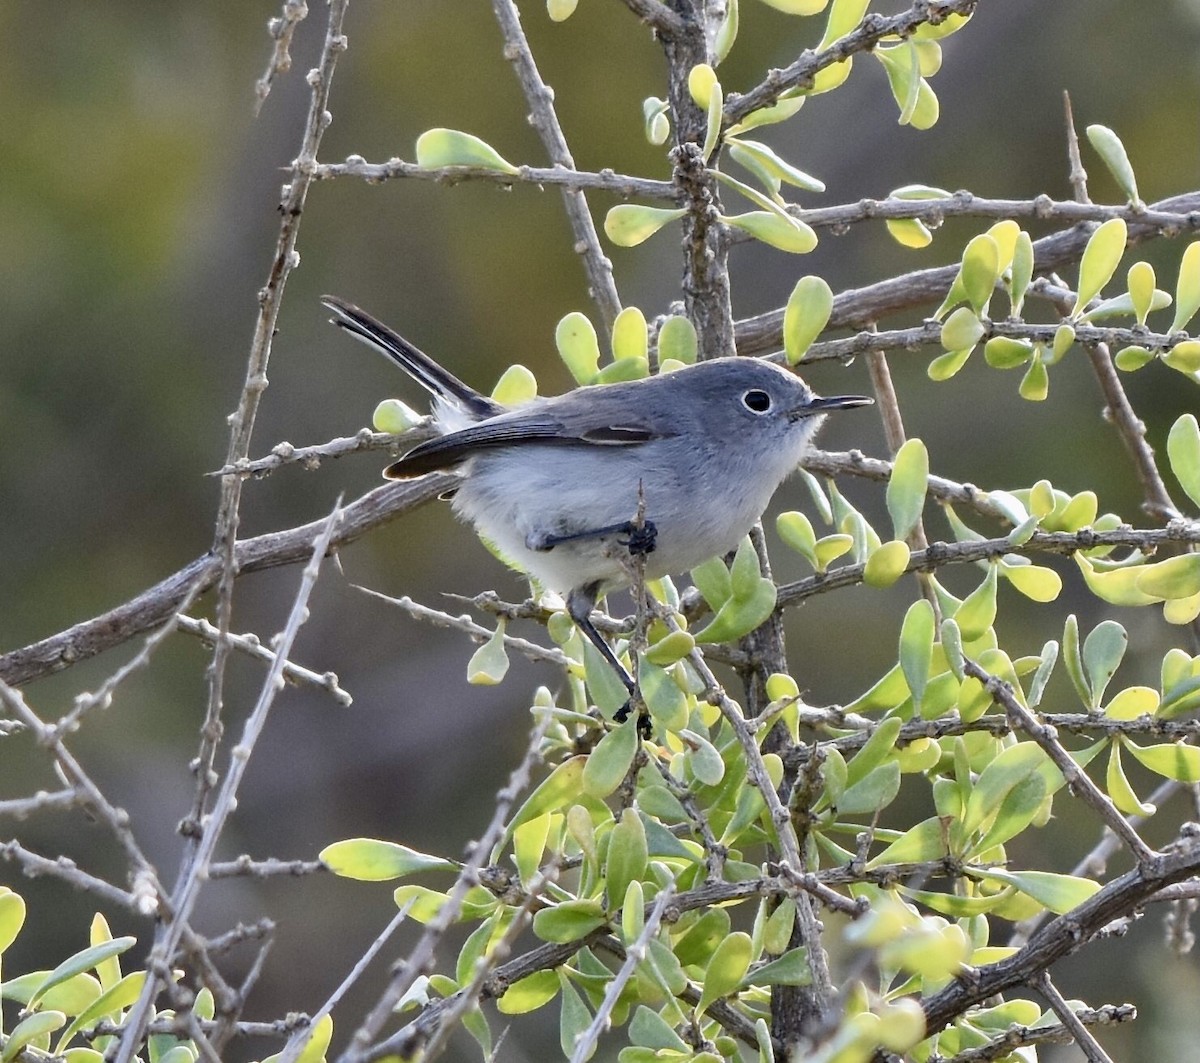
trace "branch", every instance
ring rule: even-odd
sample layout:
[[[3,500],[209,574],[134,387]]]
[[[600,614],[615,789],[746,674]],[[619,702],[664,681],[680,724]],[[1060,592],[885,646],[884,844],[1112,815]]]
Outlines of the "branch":
[[[575,165],[553,106],[554,92],[541,78],[520,22],[520,14],[514,0],[492,0],[493,10],[505,41],[504,56],[511,61],[530,108],[529,120],[545,147],[552,163],[574,171]],[[575,249],[582,257],[592,297],[606,326],[610,329],[621,308],[620,299],[614,282],[611,262],[603,252],[585,196],[579,189],[564,187],[562,192],[567,215],[573,233]]]
[[[944,297],[960,267],[956,264],[916,271],[860,288],[842,292],[836,297],[827,329],[846,328],[863,328],[891,314],[914,307],[938,302]],[[1052,270],[1078,260],[1094,228],[1089,224],[1081,224],[1034,241],[1035,269],[1041,271]],[[735,326],[738,354],[747,354],[778,349],[782,344],[783,308],[738,321]],[[1150,210],[1188,215],[1189,228],[1174,231],[1140,221],[1132,221],[1128,227],[1130,244],[1153,237],[1200,229],[1200,191],[1163,199]],[[808,221],[808,214],[797,215]]]
[[[220,574],[221,561],[208,552],[167,578],[112,610],[28,646],[0,655],[0,679],[16,687],[111,649],[144,631],[170,621],[194,585],[202,592],[214,586]],[[454,481],[450,476],[438,475],[411,482],[394,482],[375,489],[346,506],[330,547],[335,550],[439,495]],[[323,520],[237,542],[234,562],[238,575],[300,562],[308,557],[324,523]]]
[[[941,23],[950,14],[971,14],[978,0],[916,0],[909,10],[888,18],[869,13],[856,28],[820,52],[806,51],[795,61],[783,69],[772,69],[762,83],[744,94],[731,94],[725,105],[725,124],[734,124],[752,112],[776,103],[783,94],[791,89],[812,89],[816,74],[857,54],[872,49],[885,37],[896,36],[907,39],[921,25]]]
[[[342,164],[320,164],[313,171],[314,180],[323,180],[348,177],[359,178],[371,183],[398,178],[429,180],[442,184],[452,185],[465,181],[485,181],[507,188],[520,184],[561,186],[567,192],[580,192],[586,189],[610,192],[626,198],[637,197],[677,202],[681,197],[680,190],[671,182],[619,174],[607,168],[597,172],[581,171],[561,163],[552,167],[517,166],[517,173],[484,167],[454,166],[431,168],[394,158],[382,163],[368,163],[359,156],[350,156]]]
[[[1157,856],[1110,883],[1083,903],[1049,923],[1031,939],[1028,945],[1006,959],[959,975],[954,983],[922,1001],[928,1034],[936,1033],[972,1006],[1017,985],[1029,982],[1060,959],[1077,951],[1114,919],[1125,916],[1158,890],[1200,872],[1200,843],[1195,825],[1187,825],[1172,851]]]

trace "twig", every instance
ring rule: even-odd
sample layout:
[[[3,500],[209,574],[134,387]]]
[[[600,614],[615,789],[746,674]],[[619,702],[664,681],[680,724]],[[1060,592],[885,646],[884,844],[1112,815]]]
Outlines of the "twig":
[[[229,764],[190,860],[185,866],[172,896],[171,917],[161,929],[148,960],[148,976],[142,992],[130,1012],[115,1058],[117,1063],[130,1063],[140,1045],[159,985],[159,971],[170,964],[195,904],[226,821],[236,805],[236,796],[248,763],[278,693],[283,685],[283,668],[299,630],[308,615],[307,604],[341,513],[339,505],[334,508],[312,550],[309,562],[304,569],[287,622],[278,641],[275,657],[264,679],[258,698],[245,723],[240,741],[232,750]]]
[[[331,671],[320,674],[285,660],[282,678],[291,683],[316,687],[329,693],[340,706],[347,707],[352,704],[352,696],[340,686],[337,674]],[[228,633],[224,636],[240,652],[261,661],[272,662],[277,656],[274,651],[262,645],[257,636],[252,633],[241,635]],[[216,642],[221,636],[215,627],[202,617],[198,619],[179,614],[174,621],[179,630],[196,636],[210,645]]]
[[[1014,986],[1028,982],[1040,971],[1081,948],[1115,918],[1124,916],[1162,888],[1195,875],[1200,869],[1200,843],[1195,830],[1186,828],[1173,848],[1111,882],[1090,898],[1067,913],[1057,917],[1036,933],[1027,945],[1008,958],[972,971],[940,991],[921,1001],[929,1034],[936,1033],[971,1006]]]
[[[978,0],[917,0],[908,11],[886,18],[876,14],[868,14],[856,28],[820,52],[807,51],[785,68],[771,70],[763,82],[744,94],[731,94],[725,105],[725,122],[731,125],[753,112],[777,102],[782,94],[792,88],[811,88],[817,73],[858,53],[873,49],[884,37],[897,36],[907,39],[920,25],[940,23],[949,14],[971,14]]]
[[[944,297],[959,269],[958,263],[917,271],[837,294],[826,330],[842,328],[863,328],[894,313],[922,305],[936,304]],[[1082,224],[1034,241],[1035,270],[1045,272],[1078,260],[1094,227],[1089,224]],[[1149,210],[1185,214],[1188,225],[1166,228],[1132,219],[1128,226],[1129,244],[1160,235],[1176,235],[1200,228],[1200,192],[1192,192],[1163,200],[1151,206]],[[783,308],[736,322],[735,329],[738,354],[747,354],[779,349],[782,345]],[[808,214],[797,215],[807,220]]]
[[[621,0],[643,22],[650,26],[659,34],[665,36],[677,36],[684,31],[683,21],[677,13],[660,0]]]
[[[105,902],[142,914],[140,903],[134,895],[78,868],[74,861],[64,856],[50,859],[27,849],[16,839],[0,843],[0,858],[17,863],[28,877],[50,876],[59,879],[72,887],[97,896]]]
[[[638,936],[626,949],[626,957],[620,968],[606,986],[604,996],[591,1022],[576,1041],[571,1056],[571,1063],[584,1063],[591,1058],[601,1034],[611,1026],[613,1010],[621,993],[641,961],[645,958],[650,940],[656,935],[664,914],[675,893],[675,883],[672,878],[659,892]]]
[[[1114,1063],[1075,1014],[1074,1010],[1053,984],[1048,974],[1043,970],[1031,981],[1031,985],[1046,999],[1052,1009],[1072,1035],[1075,1043],[1084,1054],[1089,1063]]]
[[[312,175],[318,180],[357,178],[374,184],[389,179],[412,179],[433,181],[440,184],[453,185],[462,182],[482,181],[508,188],[518,184],[541,186],[559,186],[570,191],[592,190],[610,192],[625,198],[638,198],[677,202],[682,194],[672,182],[621,174],[606,168],[596,172],[582,171],[563,165],[548,167],[517,165],[515,173],[491,168],[465,166],[425,167],[395,157],[381,163],[370,163],[358,156],[350,156],[345,162],[336,164],[319,164]]]
[[[520,14],[514,0],[492,0],[493,10],[505,41],[504,55],[512,64],[530,109],[530,122],[542,141],[553,164],[574,170],[575,165],[554,109],[552,90],[541,78],[520,22]],[[590,293],[606,326],[610,328],[621,308],[620,299],[613,278],[611,262],[603,252],[584,194],[581,190],[563,186],[562,193],[566,212],[572,229],[575,250],[581,255],[588,280]]]
[[[479,870],[488,862],[490,852],[500,839],[511,807],[528,784],[533,767],[541,758],[541,740],[550,719],[545,716],[533,727],[523,760],[512,772],[505,786],[497,793],[492,818],[479,840],[472,844],[470,854],[437,914],[429,921],[419,941],[396,972],[374,1006],[355,1032],[349,1045],[340,1057],[340,1063],[362,1063],[391,1054],[412,1055],[436,1030],[440,1012],[423,1024],[419,1018],[378,1044],[371,1044],[393,1013],[395,1007],[416,980],[429,969],[438,946],[447,929],[457,917],[467,893],[476,884]]]
[[[298,1028],[279,1055],[279,1063],[295,1063],[309,1040],[312,1032],[320,1021],[332,1011],[354,985],[397,930],[407,920],[411,902],[399,910],[379,935],[374,939],[343,980],[325,1002],[310,1018],[306,1028]]]
[[[297,26],[308,15],[308,8],[305,0],[284,0],[280,17],[271,19],[268,23],[268,32],[274,42],[272,53],[265,71],[255,84],[256,97],[255,113],[258,113],[270,92],[276,75],[290,71],[292,61],[290,47]]]
[[[1149,865],[1160,856],[1145,843],[1111,801],[1069,755],[1059,741],[1054,727],[1039,722],[1031,711],[1018,701],[1008,683],[988,672],[972,659],[964,658],[964,668],[967,673],[980,681],[1005,712],[1014,725],[1029,734],[1055,764],[1072,790],[1101,816],[1107,826],[1123,840],[1141,867]]]
[[[350,584],[353,588],[396,607],[418,620],[440,627],[461,631],[477,642],[487,642],[496,632],[474,622],[466,615],[455,616],[416,602],[407,595],[398,598],[390,596],[358,584]],[[573,660],[557,648],[546,648],[521,638],[505,634],[503,638],[504,645],[520,653],[530,660],[549,663],[564,667],[571,665]]]

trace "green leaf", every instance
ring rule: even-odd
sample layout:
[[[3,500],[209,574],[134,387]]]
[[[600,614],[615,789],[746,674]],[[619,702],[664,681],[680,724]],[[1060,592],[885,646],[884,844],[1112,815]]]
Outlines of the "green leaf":
[[[758,240],[783,251],[800,254],[809,253],[816,247],[818,240],[814,230],[804,222],[786,215],[769,211],[755,211],[733,216],[722,216],[721,220],[728,225],[748,233]]]
[[[597,334],[590,320],[583,314],[576,311],[567,314],[557,323],[555,334],[555,341],[560,356],[576,381],[582,385],[592,384],[599,370],[599,359],[600,355]]]
[[[1025,295],[1032,277],[1034,261],[1032,240],[1028,232],[1021,230],[1016,241],[1011,269],[1010,296],[1012,316],[1020,318]]]
[[[731,641],[741,637],[760,626],[773,613],[777,595],[776,587],[772,581],[764,577],[760,579],[753,594],[746,599],[731,598],[722,605],[711,622],[694,635],[698,643],[710,643]]]
[[[783,342],[788,361],[792,366],[799,362],[827,323],[833,308],[833,292],[823,278],[811,275],[800,278],[790,294],[785,309],[783,323]]]
[[[631,1043],[654,1050],[665,1049],[682,1053],[688,1051],[688,1045],[659,1014],[644,1005],[638,1005],[629,1024],[629,1039]]]
[[[1023,742],[1003,750],[983,769],[970,793],[962,821],[963,832],[970,834],[977,830],[992,816],[996,814],[1005,798],[1012,790],[1030,776],[1040,770],[1046,761],[1046,754],[1034,742]]]
[[[537,395],[537,381],[533,373],[525,365],[515,364],[508,367],[501,376],[493,389],[491,398],[505,406],[518,406],[533,401]]]
[[[4,952],[13,942],[22,928],[26,915],[26,904],[21,896],[5,887],[0,887],[0,953]]]
[[[503,616],[497,620],[497,628],[490,638],[474,652],[467,665],[467,682],[474,685],[498,685],[506,675],[509,665],[504,639],[506,620]]]
[[[714,40],[714,53],[717,64],[723,61],[728,55],[737,37],[739,26],[739,5],[738,0],[728,0],[724,17]]]
[[[1190,376],[1200,370],[1200,340],[1184,340],[1175,344],[1160,356],[1163,363],[1176,370]]]
[[[1080,650],[1078,622],[1076,614],[1069,614],[1065,622],[1062,647],[1065,666],[1079,697],[1082,702],[1090,707],[1099,705],[1099,698],[1093,699],[1084,670]]]
[[[882,544],[868,555],[863,571],[863,582],[869,586],[882,589],[892,585],[906,572],[911,558],[911,551],[907,543],[900,540],[893,540]]]
[[[607,920],[600,901],[594,899],[567,900],[553,907],[545,908],[535,914],[532,925],[535,934],[544,941],[563,944],[585,937],[594,930],[604,925]]]
[[[126,951],[135,944],[137,939],[131,936],[125,936],[107,941],[80,951],[61,963],[49,974],[30,998],[26,1006],[27,1010],[32,1010],[38,1001],[50,990],[76,976],[91,970],[104,961]]]
[[[1111,279],[1124,253],[1127,239],[1127,226],[1122,218],[1112,218],[1100,225],[1091,235],[1081,258],[1079,286],[1072,316],[1077,316]]]
[[[1182,488],[1194,505],[1200,507],[1200,425],[1193,414],[1184,414],[1173,423],[1167,439],[1167,453],[1171,468]]]
[[[1155,359],[1155,354],[1147,348],[1135,345],[1130,345],[1121,349],[1114,358],[1117,368],[1125,372],[1134,372]]]
[[[1000,249],[995,239],[990,234],[981,234],[969,241],[964,250],[961,266],[961,275],[963,287],[971,307],[978,313],[983,313],[988,305],[1003,268],[1000,261]]]
[[[1092,695],[1092,707],[1097,707],[1103,698],[1105,689],[1122,661],[1128,645],[1128,636],[1123,626],[1114,621],[1104,620],[1091,631],[1083,643],[1082,661]]]
[[[535,972],[513,983],[496,1002],[497,1010],[503,1014],[513,1015],[526,1014],[544,1006],[557,996],[560,988],[559,974],[554,970],[548,969]]]
[[[1133,169],[1123,144],[1115,132],[1106,126],[1094,124],[1086,127],[1087,138],[1113,176],[1122,192],[1130,203],[1136,205],[1141,204]]]
[[[669,633],[649,647],[645,652],[645,660],[660,667],[666,667],[688,656],[695,647],[695,638],[689,633],[682,630],[677,630]]]
[[[643,656],[638,676],[639,686],[648,711],[662,729],[676,732],[687,726],[689,712],[688,697],[665,669],[651,663]]]
[[[1200,748],[1182,743],[1166,743],[1147,746],[1141,746],[1129,741],[1125,747],[1143,766],[1155,773],[1180,782],[1189,783],[1200,782]]]
[[[1031,707],[1036,707],[1040,702],[1045,688],[1058,658],[1059,644],[1054,640],[1048,640],[1044,645],[1040,655],[1040,662],[1029,686],[1028,702]]]
[[[839,815],[855,815],[876,812],[890,804],[898,793],[901,780],[901,765],[895,760],[889,760],[879,765],[858,782],[847,787],[837,799],[837,808]]]
[[[947,854],[948,825],[940,817],[936,816],[925,820],[908,829],[867,864],[869,870],[885,865],[923,862],[941,859]]]
[[[589,758],[581,755],[573,757],[557,766],[551,773],[529,796],[508,825],[499,849],[506,845],[516,827],[549,811],[564,811],[573,804],[581,790],[584,771]]]
[[[47,1010],[34,1013],[23,1020],[11,1031],[0,1055],[0,1063],[9,1063],[17,1058],[23,1049],[61,1027],[66,1021],[66,1016],[60,1011]]]
[[[928,481],[929,467],[928,453],[923,442],[918,437],[906,440],[894,457],[892,472],[886,488],[886,504],[893,523],[895,539],[904,539],[912,533],[920,520],[924,504]]]
[[[824,183],[780,158],[768,145],[757,141],[740,138],[728,142],[731,157],[750,170],[768,177],[776,190],[781,182],[815,193],[825,192]]]
[[[703,110],[707,110],[714,87],[719,87],[719,83],[714,69],[708,63],[701,63],[692,67],[689,73],[687,81],[689,93],[697,106]]]
[[[923,221],[917,218],[885,219],[885,225],[888,232],[901,246],[913,249],[921,249],[932,243],[933,234]]]
[[[1152,265],[1144,261],[1138,261],[1131,266],[1127,274],[1127,288],[1138,325],[1145,325],[1148,314],[1151,310],[1156,290],[1156,276]]]
[[[399,399],[386,399],[377,404],[372,417],[372,424],[376,431],[399,435],[411,429],[421,422],[422,417]]]
[[[1035,357],[1029,366],[1021,381],[1018,391],[1021,397],[1028,401],[1044,401],[1048,396],[1048,388],[1049,380],[1045,361],[1040,357]]]
[[[520,171],[500,155],[494,148],[478,137],[458,130],[443,128],[433,128],[420,135],[416,144],[417,165],[428,170],[456,166],[476,167],[516,174]]]
[[[721,782],[725,773],[725,764],[715,746],[702,735],[689,729],[684,729],[679,732],[679,736],[688,746],[686,760],[694,777],[704,785],[715,786]]]
[[[965,641],[972,642],[982,636],[994,623],[997,611],[996,594],[998,571],[996,565],[989,565],[987,574],[983,582],[967,596],[954,614],[954,619],[958,626]]]
[[[642,878],[646,871],[648,857],[647,836],[642,822],[635,809],[625,808],[610,834],[605,870],[606,890],[610,909],[614,909],[623,902],[629,884]]]
[[[771,985],[807,985],[811,983],[811,972],[806,948],[797,946],[776,959],[766,963],[748,972],[743,980],[744,985],[764,986]]]
[[[61,1035],[55,1049],[56,1054],[61,1054],[77,1032],[90,1026],[107,1016],[115,1019],[122,1010],[131,1006],[140,996],[146,977],[146,971],[135,971],[116,982],[79,1013]]]
[[[333,843],[320,851],[319,858],[335,875],[361,881],[384,881],[423,871],[456,871],[459,865],[452,861],[422,853],[400,844],[369,838],[354,838]]]
[[[597,375],[594,382],[598,384],[609,384],[633,380],[645,379],[649,374],[649,363],[647,358],[635,356],[616,360],[603,367]]]
[[[660,362],[670,359],[686,364],[695,363],[697,354],[697,337],[695,328],[689,319],[683,316],[676,315],[666,319],[660,328],[657,343],[657,349]]]
[[[666,225],[686,215],[685,208],[659,208],[633,204],[620,204],[608,210],[604,223],[604,230],[610,241],[618,246],[627,247],[637,246]]]
[[[818,13],[825,9],[829,0],[761,0],[768,6],[788,14],[805,16]]]
[[[998,562],[1000,575],[1007,579],[1017,591],[1034,601],[1044,603],[1056,600],[1062,589],[1062,578],[1053,570],[1045,567],[1032,565],[1019,566]]]
[[[940,340],[943,347],[949,352],[958,352],[972,349],[985,334],[985,327],[974,310],[964,306],[954,311],[942,326]]]
[[[1135,565],[1107,570],[1098,569],[1091,560],[1077,553],[1074,558],[1090,591],[1103,601],[1120,606],[1139,606],[1155,604],[1161,600],[1138,589],[1137,583],[1141,575],[1141,565]]]
[[[617,316],[612,326],[612,348],[614,359],[634,358],[648,359],[648,340],[646,320],[641,310],[636,307],[625,307]]]
[[[1200,307],[1200,241],[1193,241],[1185,250],[1182,257],[1177,283],[1175,298],[1176,309],[1173,321],[1169,332],[1177,332],[1185,328]]]
[[[1100,884],[1091,880],[1069,875],[1034,871],[1010,872],[989,869],[980,873],[983,877],[993,879],[1013,886],[1020,891],[1033,898],[1056,914],[1064,914],[1087,900],[1101,889]]]
[[[707,966],[697,1013],[702,1015],[712,1003],[735,992],[747,973],[752,956],[752,944],[750,936],[743,932],[734,932],[726,937],[716,948]]]
[[[1119,738],[1111,743],[1106,776],[1106,787],[1109,796],[1118,810],[1127,815],[1149,816],[1155,814],[1156,808],[1153,804],[1140,800],[1125,774],[1121,758],[1121,749],[1125,742]]]
[[[1162,599],[1170,600],[1190,597],[1200,592],[1200,553],[1187,553],[1159,562],[1142,566],[1136,582],[1137,589],[1144,593]]]
[[[894,749],[903,723],[898,717],[890,717],[880,722],[874,729],[866,742],[849,762],[843,787],[853,786],[877,768]]]
[[[610,729],[588,756],[582,771],[582,791],[596,798],[605,798],[614,791],[628,773],[638,747],[637,718],[633,713],[626,721]]]
[[[990,338],[986,343],[984,349],[984,356],[989,366],[999,369],[1011,369],[1022,365],[1029,361],[1034,352],[1034,345],[1028,341],[998,335]]]
[[[901,628],[899,661],[912,696],[915,708],[919,711],[921,700],[929,674],[935,630],[935,619],[933,609],[927,600],[921,599],[910,605]]]
[[[709,92],[706,104],[707,115],[705,140],[702,149],[702,157],[706,162],[711,158],[719,143],[723,118],[723,92],[721,84],[714,76]]]

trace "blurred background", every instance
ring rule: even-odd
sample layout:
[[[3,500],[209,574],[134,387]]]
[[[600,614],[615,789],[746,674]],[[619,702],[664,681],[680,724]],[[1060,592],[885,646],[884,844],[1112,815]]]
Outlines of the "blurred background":
[[[309,94],[304,79],[324,36],[325,5],[316,4],[294,39],[294,65],[254,117],[254,84],[270,53],[265,27],[279,4],[238,0],[89,3],[12,0],[0,8],[0,545],[0,651],[18,647],[121,603],[209,548],[226,439],[278,226],[279,186],[298,147]],[[310,859],[331,840],[354,835],[382,836],[453,857],[483,828],[494,795],[525,746],[531,689],[557,675],[517,659],[501,687],[469,687],[464,674],[473,646],[455,634],[425,627],[351,587],[352,582],[442,606],[441,592],[525,592],[439,504],[417,512],[342,552],[344,574],[325,568],[295,658],[315,671],[335,670],[356,701],[348,710],[310,691],[287,690],[255,755],[221,855]],[[1147,202],[1197,187],[1200,105],[1200,4],[1193,0],[1010,0],[981,4],[973,24],[945,43],[940,123],[926,134],[901,126],[881,66],[862,56],[847,84],[763,135],[783,156],[828,184],[807,206],[833,205],[919,182],[996,197],[1068,196],[1062,93],[1070,91],[1079,128],[1100,121],[1124,138]],[[335,292],[382,317],[483,391],[514,361],[533,369],[545,394],[571,386],[552,341],[558,318],[590,307],[557,190],[343,180],[315,185],[308,200],[251,454],[353,434],[385,396],[421,397],[387,365],[328,326],[318,295]],[[421,131],[442,124],[480,134],[513,162],[546,163],[487,4],[353,2],[321,160],[408,158]],[[1030,405],[1016,397],[1019,376],[986,371],[978,354],[952,382],[930,385],[925,352],[890,358],[909,433],[925,439],[935,473],[987,487],[1020,487],[1043,475],[1067,490],[1098,489],[1102,507],[1138,522],[1136,484],[1081,351],[1052,370],[1050,402]],[[170,880],[206,692],[204,646],[179,634],[76,737],[73,748],[111,798],[129,810],[144,847]],[[622,5],[584,0],[574,18],[555,26],[538,3],[522,4],[527,32],[579,167],[667,178],[665,156],[641,137],[641,99],[664,93],[661,51]],[[247,1018],[316,1009],[391,915],[390,888],[316,878],[212,884],[197,919],[205,932],[270,915],[279,931]],[[1057,978],[1067,996],[1139,1005],[1142,1021],[1103,1038],[1116,1058],[1200,1060],[1189,1003],[1200,989],[1195,962],[1163,951],[1160,913],[1152,912],[1121,942],[1095,944]],[[898,621],[912,586],[864,590],[820,597],[788,615],[793,670],[815,704],[861,693],[894,658]],[[923,252],[900,249],[876,225],[830,235],[805,259],[746,244],[733,254],[736,317],[779,307],[801,273],[820,273],[836,291],[949,260],[982,222],[954,222]],[[363,455],[246,484],[241,529],[248,536],[314,519],[377,484],[383,456]],[[53,962],[83,946],[93,904],[52,880],[30,881],[0,863],[0,880],[27,897],[30,920],[6,961],[8,975]],[[821,20],[790,19],[754,0],[743,0],[741,38],[720,73],[726,90],[744,90],[818,40]],[[0,831],[119,882],[123,865],[107,834],[77,814],[46,814]],[[679,296],[677,240],[667,231],[636,250],[609,249],[622,299],[653,316]],[[999,637],[1019,653],[1036,653],[1071,611],[1103,618],[1069,566],[1062,600],[1038,611],[1002,591]],[[292,568],[239,580],[234,627],[267,637],[282,626],[300,573]],[[1097,822],[1059,801],[1060,818],[1013,857],[1064,872],[1097,841]],[[1172,372],[1154,366],[1126,381],[1153,445],[1196,398]],[[31,685],[25,695],[44,718],[55,718],[135,652],[133,644]],[[1115,613],[1132,635],[1122,683],[1153,682],[1172,632],[1150,611]],[[0,800],[56,786],[44,753],[20,737],[0,746]],[[512,1029],[499,1058],[529,1061],[557,1053],[557,1009]],[[862,415],[830,423],[822,445],[885,454],[879,425]],[[226,693],[228,726],[238,732],[263,671],[235,656]],[[819,392],[868,389],[865,367],[820,365],[808,374]],[[1143,250],[1169,288],[1182,246],[1164,241]],[[881,487],[851,482],[843,490],[870,516],[883,516]],[[342,1035],[382,984],[381,964],[349,1002]],[[1099,161],[1088,155],[1094,199],[1118,196]],[[808,508],[804,487],[789,483],[774,508]],[[777,575],[793,579],[805,570],[776,543]],[[146,935],[146,925],[109,910],[114,932]],[[978,576],[956,572],[947,581],[963,593]],[[1070,706],[1069,685],[1057,676],[1050,692]],[[615,199],[590,196],[597,223]],[[237,1050],[257,1059],[274,1048],[254,1044]]]

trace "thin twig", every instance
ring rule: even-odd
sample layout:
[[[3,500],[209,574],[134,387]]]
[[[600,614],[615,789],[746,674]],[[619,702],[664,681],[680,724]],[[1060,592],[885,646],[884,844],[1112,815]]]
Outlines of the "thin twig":
[[[292,61],[290,48],[297,25],[309,14],[306,0],[284,0],[280,16],[268,21],[268,31],[274,43],[271,56],[265,71],[256,83],[255,90],[256,97],[255,114],[259,112],[268,95],[277,76],[290,70]]]
[[[1031,985],[1046,999],[1052,1009],[1072,1035],[1075,1043],[1084,1054],[1089,1063],[1113,1063],[1111,1057],[1106,1053],[1084,1025],[1076,1016],[1074,1010],[1053,984],[1048,974],[1043,970],[1031,981]]]
[[[1099,814],[1109,828],[1122,839],[1140,865],[1145,867],[1161,855],[1148,846],[1116,808],[1113,803],[1078,765],[1061,744],[1053,727],[1039,722],[1031,711],[1018,701],[1010,685],[1005,681],[991,674],[970,658],[964,658],[964,668],[967,673],[980,681],[1009,717],[1015,726],[1029,734],[1055,764],[1074,793]]]
[[[504,56],[511,62],[528,104],[530,122],[542,141],[553,164],[574,170],[575,165],[553,106],[553,92],[541,77],[521,25],[520,14],[514,0],[492,0],[493,10],[504,39]],[[582,258],[591,296],[605,325],[609,330],[622,307],[614,281],[611,262],[603,252],[585,196],[581,190],[563,186],[562,196],[574,239],[574,248]]]
[[[231,752],[230,762],[200,836],[173,892],[170,919],[161,929],[152,949],[145,986],[130,1012],[116,1055],[116,1063],[130,1063],[140,1045],[159,986],[158,972],[170,964],[202,887],[226,821],[236,805],[236,797],[250,757],[262,732],[277,695],[284,685],[283,670],[299,630],[308,615],[307,603],[340,515],[340,503],[328,517],[303,572],[287,622],[278,640],[275,657],[264,679],[258,698],[245,723],[240,741]]]
[[[675,884],[673,879],[660,890],[637,938],[627,946],[625,959],[620,968],[608,983],[601,1003],[588,1026],[576,1040],[571,1056],[571,1063],[584,1063],[591,1058],[600,1036],[611,1026],[613,1010],[621,993],[641,961],[645,958],[650,940],[655,937],[664,914],[675,893]]]

